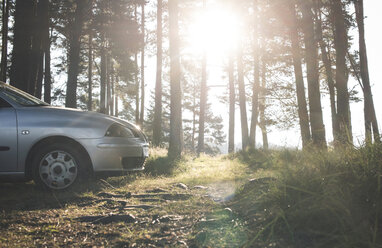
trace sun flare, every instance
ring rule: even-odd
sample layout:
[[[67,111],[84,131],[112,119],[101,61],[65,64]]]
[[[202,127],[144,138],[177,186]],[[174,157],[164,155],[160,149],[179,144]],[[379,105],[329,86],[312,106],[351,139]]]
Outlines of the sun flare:
[[[194,53],[201,53],[205,51],[213,57],[220,57],[229,52],[235,49],[238,38],[240,35],[240,19],[233,12],[223,8],[215,8],[202,12],[195,13],[194,21],[189,26],[187,34],[187,40],[189,44],[189,49]]]

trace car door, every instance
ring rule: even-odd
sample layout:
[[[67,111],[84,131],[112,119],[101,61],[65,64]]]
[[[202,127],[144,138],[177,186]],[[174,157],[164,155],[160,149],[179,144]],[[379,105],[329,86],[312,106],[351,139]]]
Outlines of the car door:
[[[16,172],[17,170],[17,120],[16,113],[15,109],[0,96],[0,172]]]

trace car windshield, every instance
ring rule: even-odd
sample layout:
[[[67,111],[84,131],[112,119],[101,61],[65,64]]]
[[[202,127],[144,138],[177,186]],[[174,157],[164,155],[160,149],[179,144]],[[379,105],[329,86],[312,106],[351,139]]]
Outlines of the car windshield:
[[[1,91],[4,95],[20,105],[29,107],[42,106],[46,106],[50,105],[46,103],[33,96],[18,89],[9,85],[2,84],[0,88]]]

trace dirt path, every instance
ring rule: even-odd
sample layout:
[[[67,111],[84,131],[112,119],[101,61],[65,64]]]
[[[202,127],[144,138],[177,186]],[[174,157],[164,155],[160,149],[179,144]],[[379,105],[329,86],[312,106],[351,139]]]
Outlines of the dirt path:
[[[197,225],[210,221],[206,215],[222,207],[215,202],[223,202],[226,196],[218,191],[227,192],[227,187],[223,187],[219,184],[206,186],[200,185],[190,188],[184,184],[180,183],[161,185],[163,187],[143,187],[137,191],[131,190],[128,186],[122,187],[115,187],[105,181],[94,184],[95,191],[87,192],[53,194],[49,192],[41,192],[30,184],[8,185],[1,185],[3,189],[8,190],[7,195],[0,200],[0,247],[7,247],[56,247],[61,246],[92,247],[182,247],[197,246],[193,237],[198,234]]]
[[[73,192],[51,193],[37,189],[33,183],[9,184],[0,184],[0,247],[190,247],[239,247],[246,239],[241,222],[224,203],[232,199],[238,185],[251,175],[244,164],[221,157],[203,157],[197,158],[188,158],[179,162],[178,169],[170,175],[150,176],[143,174],[111,178],[97,181]],[[163,159],[154,156],[152,160],[156,167]]]

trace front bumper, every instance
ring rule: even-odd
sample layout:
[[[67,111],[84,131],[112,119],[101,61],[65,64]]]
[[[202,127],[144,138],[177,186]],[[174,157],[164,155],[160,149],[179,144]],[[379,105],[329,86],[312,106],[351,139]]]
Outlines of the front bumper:
[[[140,138],[127,138],[106,137],[98,139],[84,139],[80,140],[81,144],[84,146],[88,153],[92,162],[94,172],[106,172],[129,171],[136,171],[143,170],[145,159],[149,156],[148,149],[148,143]]]

